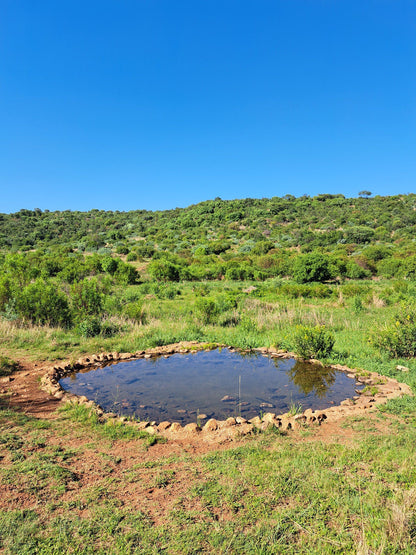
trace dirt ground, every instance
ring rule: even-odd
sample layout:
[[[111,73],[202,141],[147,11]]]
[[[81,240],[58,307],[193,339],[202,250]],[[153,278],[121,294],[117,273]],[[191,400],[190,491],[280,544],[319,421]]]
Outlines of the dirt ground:
[[[250,436],[243,438],[233,438],[226,442],[207,441],[198,434],[192,434],[185,438],[170,439],[147,448],[138,440],[108,442],[101,445],[92,437],[90,445],[87,431],[82,436],[76,426],[67,426],[63,437],[56,433],[47,433],[47,447],[69,451],[77,453],[62,465],[75,474],[77,480],[71,481],[59,500],[58,514],[63,506],[76,502],[76,512],[81,516],[87,516],[89,509],[88,498],[92,491],[102,488],[102,496],[109,495],[130,508],[147,512],[156,523],[162,522],[165,516],[179,503],[183,509],[199,511],[201,507],[197,497],[190,497],[188,492],[193,485],[206,479],[198,456],[210,451],[234,448],[251,441]],[[49,421],[56,421],[63,417],[56,411],[62,403],[39,388],[40,377],[45,373],[45,365],[21,361],[21,370],[6,378],[0,378],[0,394],[2,394],[3,404],[34,418]],[[307,433],[303,430],[291,430],[287,432],[293,442],[353,443],[355,433],[353,427],[343,426],[343,420],[325,422],[311,426]],[[49,499],[49,489],[33,494],[24,487],[20,489],[14,484],[0,484],[0,509],[12,509],[37,508]],[[388,422],[376,418],[372,411],[365,415],[367,427],[378,433],[388,431]],[[0,464],[11,464],[7,457],[0,460]],[[226,513],[220,513],[219,518],[227,519]],[[160,480],[166,480],[164,487],[160,487]],[[80,441],[84,444],[80,450]],[[175,476],[172,481],[168,476]],[[40,445],[39,450],[46,448]]]

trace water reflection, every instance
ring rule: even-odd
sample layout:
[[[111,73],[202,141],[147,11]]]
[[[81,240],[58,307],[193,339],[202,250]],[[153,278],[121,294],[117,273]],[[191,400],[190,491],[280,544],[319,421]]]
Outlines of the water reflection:
[[[336,376],[336,372],[334,369],[327,367],[321,367],[316,365],[312,365],[304,362],[296,361],[295,365],[286,372],[288,376],[304,395],[308,395],[312,393],[320,398],[324,398],[331,387],[335,382]]]
[[[141,359],[116,363],[97,369],[85,369],[59,381],[63,387],[79,395],[84,395],[100,404],[105,410],[134,415],[142,419],[178,421],[183,424],[195,421],[200,414],[221,419],[239,415],[250,418],[264,412],[285,413],[294,402],[305,408],[321,409],[354,395],[355,381],[348,378],[346,374],[329,368],[289,359],[273,359],[259,354],[234,352],[227,349],[189,354],[174,354],[166,358]]]

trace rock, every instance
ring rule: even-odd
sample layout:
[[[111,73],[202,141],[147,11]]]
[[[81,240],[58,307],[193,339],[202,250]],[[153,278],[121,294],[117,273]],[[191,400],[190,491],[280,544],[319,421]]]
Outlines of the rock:
[[[199,419],[203,419],[203,420],[207,418],[207,415],[203,413],[201,414],[199,414],[198,417]]]
[[[272,413],[267,413],[263,416],[262,421],[265,422],[273,422],[276,418],[276,414]]]
[[[352,400],[351,399],[348,399],[341,401],[340,405],[343,406],[350,406],[354,404]]]
[[[214,431],[218,429],[218,423],[216,419],[211,418],[205,423],[204,428],[203,426],[204,431]]]
[[[223,402],[232,402],[236,400],[235,398],[229,395],[225,395],[221,400]]]
[[[149,427],[150,426],[149,422],[143,421],[141,421],[137,423],[137,427],[139,430],[143,430]]]
[[[260,405],[261,408],[273,408],[274,405],[270,403],[266,402],[262,402]]]
[[[59,399],[63,399],[63,398],[65,395],[63,391],[57,391],[54,395],[55,398]]]
[[[235,418],[234,417],[230,417],[226,419],[224,423],[224,427],[228,427],[235,426],[237,423]]]
[[[147,354],[144,355],[145,360],[146,359],[148,359],[152,358],[152,354],[147,353]]]
[[[295,423],[296,422],[300,424],[307,422],[306,421],[306,416],[303,414],[298,414],[294,416]]]
[[[323,412],[320,411],[316,413],[316,418],[319,423],[320,423],[327,418],[326,414]]]
[[[188,433],[196,433],[201,431],[201,428],[195,423],[189,423],[184,427],[184,431]]]
[[[236,420],[237,424],[244,424],[248,422],[247,419],[244,418],[240,416],[239,416],[235,418],[237,419]]]
[[[182,431],[182,426],[177,422],[173,422],[170,427],[169,430],[171,432],[178,432]]]
[[[243,423],[237,428],[239,436],[240,435],[245,435],[249,434],[254,430],[254,426],[252,424],[248,423]]]
[[[282,430],[288,430],[292,429],[292,424],[289,418],[283,416],[281,419],[281,426]]]
[[[262,422],[259,416],[257,416],[253,418],[248,421],[256,427],[260,429]]]
[[[147,433],[151,435],[155,435],[157,433],[157,429],[154,427],[150,426],[145,429],[146,433]]]
[[[396,370],[404,372],[409,372],[410,369],[407,367],[401,365],[397,365],[396,368]]]
[[[180,414],[185,414],[187,411],[184,409],[179,409],[176,411]]]
[[[171,425],[171,422],[167,421],[162,421],[157,427],[159,431],[164,431],[168,429]]]

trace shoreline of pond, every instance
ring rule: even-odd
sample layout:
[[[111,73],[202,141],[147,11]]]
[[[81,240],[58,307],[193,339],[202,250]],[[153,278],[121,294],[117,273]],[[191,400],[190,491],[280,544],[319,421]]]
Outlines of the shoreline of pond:
[[[376,406],[403,395],[413,395],[410,387],[392,378],[360,369],[352,369],[342,364],[326,364],[314,359],[303,359],[290,352],[266,347],[249,350],[237,349],[232,346],[215,343],[182,342],[175,344],[157,347],[132,353],[101,353],[83,357],[72,363],[54,365],[52,369],[46,369],[40,381],[42,390],[63,403],[81,404],[93,411],[102,422],[110,420],[118,421],[145,431],[150,434],[158,434],[170,439],[195,434],[211,439],[215,437],[220,441],[273,428],[286,432],[291,429],[316,424],[320,425],[324,420],[335,420],[367,412]],[[201,351],[209,351],[220,348],[227,348],[231,352],[245,353],[256,352],[271,358],[292,358],[325,366],[344,372],[364,386],[355,399],[346,399],[336,406],[321,410],[308,409],[298,414],[287,413],[280,415],[270,412],[247,420],[241,417],[231,417],[221,421],[211,418],[202,426],[195,422],[183,426],[177,422],[163,421],[133,421],[124,416],[106,412],[96,403],[84,396],[78,396],[63,389],[59,382],[63,378],[80,369],[92,369],[110,365],[122,361],[129,361],[142,358],[149,359],[164,356],[170,356],[177,353],[184,354]]]

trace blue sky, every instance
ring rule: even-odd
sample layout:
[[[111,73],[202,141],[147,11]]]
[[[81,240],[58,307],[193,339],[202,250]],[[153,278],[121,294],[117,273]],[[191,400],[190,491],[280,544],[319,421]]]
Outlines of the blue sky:
[[[122,210],[175,208],[219,196],[223,199],[330,193],[354,196],[363,189],[382,195],[416,192],[416,4],[413,0],[220,0],[82,0],[47,1],[1,0],[0,13],[0,212],[12,212],[24,208],[87,210],[92,208]]]

